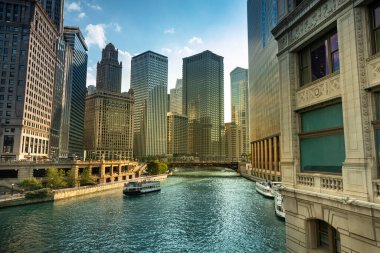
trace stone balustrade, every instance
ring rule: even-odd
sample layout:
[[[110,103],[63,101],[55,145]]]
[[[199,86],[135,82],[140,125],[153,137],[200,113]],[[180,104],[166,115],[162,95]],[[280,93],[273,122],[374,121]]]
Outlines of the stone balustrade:
[[[343,193],[343,181],[342,176],[338,175],[325,174],[313,173],[298,173],[296,177],[297,177],[297,188],[308,190],[316,192],[333,194],[338,195]]]

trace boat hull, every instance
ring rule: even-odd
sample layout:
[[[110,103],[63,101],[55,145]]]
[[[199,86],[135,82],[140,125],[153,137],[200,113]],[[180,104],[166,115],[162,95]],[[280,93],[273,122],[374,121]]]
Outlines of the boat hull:
[[[280,193],[276,191],[274,194],[274,201],[275,211],[276,215],[280,218],[285,219],[285,210],[284,210],[282,197]]]
[[[149,193],[153,192],[157,192],[161,190],[162,189],[150,189],[148,190],[143,190],[133,191],[129,191],[123,190],[123,194],[126,195],[140,195]]]
[[[268,198],[274,198],[274,196],[270,188],[267,188],[267,187],[260,184],[261,183],[256,183],[256,191],[264,196]]]

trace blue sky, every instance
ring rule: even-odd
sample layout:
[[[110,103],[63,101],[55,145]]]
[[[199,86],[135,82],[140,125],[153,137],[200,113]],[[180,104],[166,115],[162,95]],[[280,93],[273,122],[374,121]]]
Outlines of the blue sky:
[[[96,63],[101,59],[101,50],[107,43],[112,42],[119,50],[119,58],[123,63],[123,72],[122,91],[128,91],[130,83],[130,61],[132,56],[151,50],[167,56],[169,60],[168,89],[173,88],[177,78],[182,78],[182,58],[204,51],[209,50],[224,57],[225,78],[225,122],[230,122],[230,80],[229,73],[237,66],[247,68],[248,64],[246,6],[246,0],[77,0],[71,1],[65,0],[64,25],[79,26],[85,38],[89,48],[88,54],[89,58],[88,65],[87,85],[95,85],[96,75]]]

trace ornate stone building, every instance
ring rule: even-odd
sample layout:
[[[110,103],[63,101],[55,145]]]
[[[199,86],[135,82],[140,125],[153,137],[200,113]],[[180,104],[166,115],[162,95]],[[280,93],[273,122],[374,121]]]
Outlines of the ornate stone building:
[[[280,84],[281,167],[286,215],[286,228],[287,252],[380,252],[380,182],[379,178],[380,104],[380,1],[348,0],[278,0],[277,5],[278,22],[272,32],[278,43],[279,76]]]

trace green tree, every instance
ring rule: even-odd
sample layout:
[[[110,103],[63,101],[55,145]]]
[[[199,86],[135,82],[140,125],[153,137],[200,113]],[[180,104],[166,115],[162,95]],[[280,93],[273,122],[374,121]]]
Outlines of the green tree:
[[[85,185],[95,185],[96,183],[92,175],[91,176],[91,172],[89,168],[85,168],[83,172],[81,173],[80,177],[79,181],[80,179],[80,184],[84,186]]]
[[[69,172],[68,170],[66,181],[68,186],[73,187],[75,187],[77,185],[78,179],[76,177],[76,171],[72,169]]]
[[[148,165],[146,170],[149,175],[157,175],[162,174],[166,172],[168,168],[168,166],[167,164],[163,162],[159,162],[158,160],[151,161]]]
[[[38,179],[34,177],[33,177],[23,180],[19,185],[19,187],[24,189],[28,191],[40,189],[43,187],[41,180]]]
[[[67,186],[67,182],[65,178],[65,171],[61,169],[54,168],[50,168],[47,170],[47,174],[45,178],[47,185],[47,187],[54,188],[63,188]]]

